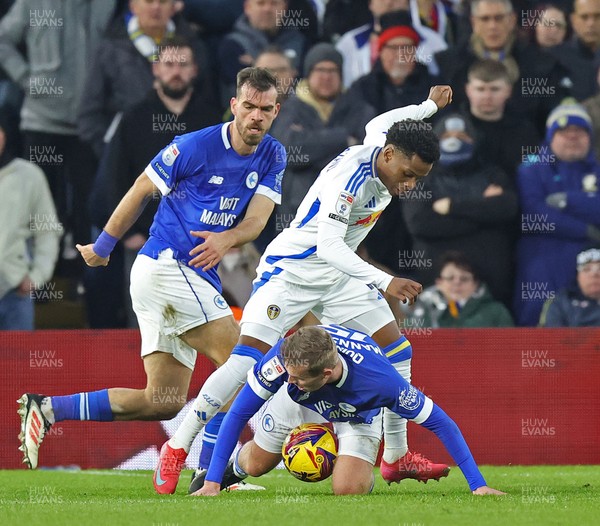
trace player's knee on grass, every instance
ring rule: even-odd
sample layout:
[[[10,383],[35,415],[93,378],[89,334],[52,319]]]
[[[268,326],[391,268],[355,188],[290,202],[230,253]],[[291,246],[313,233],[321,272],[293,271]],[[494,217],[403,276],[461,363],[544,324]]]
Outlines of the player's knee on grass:
[[[346,455],[340,455],[336,462],[333,473],[332,487],[334,495],[353,495],[366,494],[371,491],[373,484],[373,464],[364,460]]]
[[[238,461],[239,465],[249,476],[258,477],[269,472],[277,466],[281,460],[281,455],[268,452],[261,448],[252,440],[244,445],[238,456]]]
[[[373,485],[373,476],[372,472],[367,476],[363,476],[348,480],[344,480],[334,479],[332,485],[334,495],[358,495],[367,494],[371,492]]]

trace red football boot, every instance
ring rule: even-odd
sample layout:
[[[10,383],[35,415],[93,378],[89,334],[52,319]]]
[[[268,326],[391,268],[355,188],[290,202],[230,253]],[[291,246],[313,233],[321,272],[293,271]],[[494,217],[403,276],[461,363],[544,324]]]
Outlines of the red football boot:
[[[185,461],[188,455],[183,448],[175,449],[169,446],[168,442],[165,442],[160,451],[159,461],[154,473],[153,480],[154,487],[157,493],[162,494],[171,494],[175,493],[181,471],[185,465]]]
[[[431,479],[439,480],[442,477],[446,477],[451,469],[446,464],[435,464],[418,453],[413,453],[409,451],[405,455],[395,462],[390,464],[381,459],[380,471],[383,479],[389,484],[393,482],[399,483],[401,480],[409,478],[424,482],[425,483]]]

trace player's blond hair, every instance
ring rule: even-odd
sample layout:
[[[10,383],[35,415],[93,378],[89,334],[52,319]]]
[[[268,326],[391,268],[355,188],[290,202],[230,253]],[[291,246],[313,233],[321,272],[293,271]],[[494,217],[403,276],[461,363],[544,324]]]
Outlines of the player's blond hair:
[[[315,376],[321,373],[327,368],[334,368],[337,362],[337,349],[335,344],[329,333],[320,327],[316,326],[310,326],[308,327],[303,327],[287,338],[283,342],[280,349],[281,355],[285,366],[307,367],[310,375]]]

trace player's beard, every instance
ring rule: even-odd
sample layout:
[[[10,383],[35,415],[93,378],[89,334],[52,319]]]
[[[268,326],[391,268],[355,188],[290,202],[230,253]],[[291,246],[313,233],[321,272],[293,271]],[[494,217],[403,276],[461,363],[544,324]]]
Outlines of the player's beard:
[[[175,100],[179,100],[186,96],[191,88],[190,83],[182,83],[179,87],[171,86],[163,81],[159,81],[160,86],[165,96],[171,99]]]
[[[267,131],[264,127],[260,126],[261,133],[257,134],[250,134],[248,129],[246,125],[239,121],[235,121],[236,123],[236,127],[244,143],[249,146],[257,146],[262,140]]]

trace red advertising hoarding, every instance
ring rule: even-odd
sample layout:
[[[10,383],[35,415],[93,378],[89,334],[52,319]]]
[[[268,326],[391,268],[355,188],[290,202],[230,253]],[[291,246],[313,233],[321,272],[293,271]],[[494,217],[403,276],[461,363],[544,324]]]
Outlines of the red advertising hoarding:
[[[413,384],[425,392],[455,420],[463,432],[477,461],[482,464],[600,464],[600,329],[489,329],[435,330],[421,328],[407,331],[413,346]],[[22,468],[18,445],[19,421],[16,401],[22,393],[65,394],[114,387],[144,388],[145,384],[143,364],[139,356],[139,334],[135,331],[72,331],[0,332],[0,360],[2,380],[0,390],[0,469]],[[75,466],[83,468],[153,468],[161,445],[177,427],[177,421],[164,422],[61,422],[53,426],[41,449],[40,467]],[[409,446],[437,461],[452,462],[433,433],[410,424]],[[188,397],[194,396],[213,368],[207,360],[199,357]],[[190,466],[196,461],[197,451],[190,458]]]

